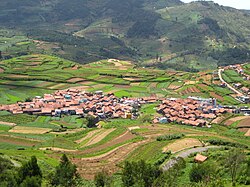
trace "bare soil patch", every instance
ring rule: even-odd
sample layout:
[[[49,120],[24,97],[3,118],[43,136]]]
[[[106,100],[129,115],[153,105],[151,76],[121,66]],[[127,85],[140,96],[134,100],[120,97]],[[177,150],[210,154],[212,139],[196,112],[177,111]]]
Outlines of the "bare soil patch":
[[[0,73],[3,73],[4,71],[4,69],[2,68],[0,68]]]
[[[199,147],[204,145],[197,139],[191,138],[186,138],[184,139],[178,140],[173,143],[170,144],[163,148],[163,152],[172,151],[170,152],[174,153],[190,148]]]
[[[201,92],[198,88],[194,87],[190,87],[186,89],[181,92],[182,95],[186,95],[192,93],[200,93]]]
[[[246,119],[250,119],[250,116],[238,116],[240,117],[231,118],[225,122],[225,125],[229,126],[238,121],[245,120]]]
[[[250,128],[250,118],[248,118],[243,120],[236,126],[239,128]]]
[[[16,126],[18,124],[6,122],[0,121],[0,124],[5,125],[12,127]]]
[[[250,136],[250,128],[249,128],[245,135],[246,136]]]
[[[185,85],[193,85],[197,83],[199,81],[189,81],[185,82]]]
[[[54,147],[46,147],[42,148],[39,148],[39,150],[51,150],[57,152],[63,152],[72,153],[78,151],[76,150],[72,150],[60,148]]]
[[[8,131],[13,133],[28,134],[44,134],[49,132],[53,129],[46,128],[42,128],[30,127],[16,126],[12,129]]]
[[[13,78],[29,78],[29,76],[27,75],[20,75],[14,74],[10,74],[6,77]]]
[[[224,98],[223,97],[219,95],[214,92],[210,92],[210,96],[217,99],[221,101],[224,101]]]
[[[175,90],[179,89],[181,86],[177,86],[172,84],[168,87],[168,89]]]

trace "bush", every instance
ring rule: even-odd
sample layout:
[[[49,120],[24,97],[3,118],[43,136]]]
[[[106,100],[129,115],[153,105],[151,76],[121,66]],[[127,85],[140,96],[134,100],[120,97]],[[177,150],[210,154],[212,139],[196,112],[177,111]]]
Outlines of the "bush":
[[[248,148],[248,146],[243,144],[231,142],[220,140],[214,139],[210,139],[212,140],[208,140],[207,142],[213,145],[220,145],[233,147],[244,148]]]
[[[185,134],[173,134],[169,135],[165,135],[159,136],[157,137],[157,141],[164,141],[168,140],[179,139],[185,136]]]

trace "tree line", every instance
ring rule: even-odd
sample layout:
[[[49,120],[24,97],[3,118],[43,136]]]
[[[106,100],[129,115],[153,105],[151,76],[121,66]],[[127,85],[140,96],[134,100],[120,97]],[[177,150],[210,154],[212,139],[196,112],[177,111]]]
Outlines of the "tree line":
[[[165,171],[164,171],[157,165],[153,165],[142,160],[134,162],[125,161],[121,167],[121,171],[117,173],[119,176],[120,186],[125,187],[171,187],[180,186],[182,183],[189,187],[225,187],[230,181],[233,187],[237,185],[237,184],[250,185],[250,159],[244,151],[240,149],[234,148],[228,151],[224,156],[219,158],[220,161],[209,160],[203,163],[192,163],[191,169],[186,169],[188,163],[182,158],[175,158],[176,163],[172,167]],[[106,171],[102,171],[96,174],[94,180],[91,184],[87,184],[85,180],[81,178],[77,171],[76,165],[72,164],[69,158],[65,154],[61,157],[59,165],[55,167],[53,171],[50,172],[45,176],[40,168],[36,157],[33,155],[29,161],[23,163],[21,167],[14,166],[13,162],[0,155],[0,187],[37,187],[46,186],[51,187],[55,186],[66,187],[90,186],[103,187],[115,187],[117,182],[113,175],[108,174]],[[185,173],[189,176],[189,181],[180,181],[180,177]]]

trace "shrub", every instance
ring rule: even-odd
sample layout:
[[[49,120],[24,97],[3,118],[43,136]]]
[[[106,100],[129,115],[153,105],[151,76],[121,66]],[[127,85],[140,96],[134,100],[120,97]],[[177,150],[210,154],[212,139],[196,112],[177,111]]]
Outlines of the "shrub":
[[[209,143],[213,145],[220,145],[233,147],[244,148],[248,148],[248,146],[243,144],[231,142],[220,140],[215,139],[211,139],[207,141]]]
[[[179,139],[185,136],[184,134],[173,134],[169,135],[165,135],[159,136],[157,137],[157,141],[164,141],[168,140]]]

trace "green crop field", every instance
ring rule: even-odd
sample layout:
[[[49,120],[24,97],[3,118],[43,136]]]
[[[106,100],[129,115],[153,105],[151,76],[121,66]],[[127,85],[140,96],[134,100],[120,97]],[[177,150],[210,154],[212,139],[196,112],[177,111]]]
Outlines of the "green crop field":
[[[148,118],[152,120],[154,116],[158,116],[156,109],[159,103],[145,104],[139,109],[140,117],[134,120],[126,119],[111,119],[101,122],[102,128],[87,128],[87,120],[78,116],[69,116],[65,115],[60,118],[48,116],[15,115],[2,111],[0,112],[0,153],[15,159],[19,163],[27,159],[29,155],[36,155],[44,172],[58,164],[57,158],[63,153],[67,154],[79,168],[89,168],[93,164],[89,159],[97,159],[98,163],[93,171],[80,170],[80,175],[92,180],[96,173],[102,171],[104,164],[108,164],[113,171],[117,170],[118,166],[125,161],[137,161],[142,159],[154,165],[162,165],[175,155],[162,153],[162,149],[168,145],[175,142],[175,140],[157,141],[157,137],[162,135],[181,134],[197,139],[204,142],[213,139],[238,143],[245,146],[249,144],[249,138],[244,136],[244,133],[230,127],[212,124],[212,128],[196,128],[174,124],[158,125],[152,126]],[[0,73],[0,104],[10,104],[30,99],[36,96],[41,96],[45,93],[52,93],[59,89],[76,88],[87,91],[93,91],[102,90],[106,93],[112,92],[118,97],[181,97],[185,98],[192,95],[201,96],[207,98],[213,93],[221,96],[224,100],[218,100],[219,104],[232,105],[239,105],[238,101],[231,96],[232,91],[214,84],[208,84],[209,80],[204,81],[202,77],[193,73],[166,71],[157,69],[137,68],[130,62],[122,61],[116,62],[119,68],[114,68],[114,63],[108,60],[104,60],[86,65],[82,65],[53,56],[35,54],[17,57],[0,62],[0,67],[5,70]],[[233,82],[230,77],[240,77],[231,71],[224,74]],[[16,123],[16,127],[6,126],[3,122]],[[33,129],[33,133],[27,133],[30,128]],[[44,135],[39,133],[49,129]],[[133,126],[137,129],[130,131]],[[185,174],[181,177],[185,178]]]

